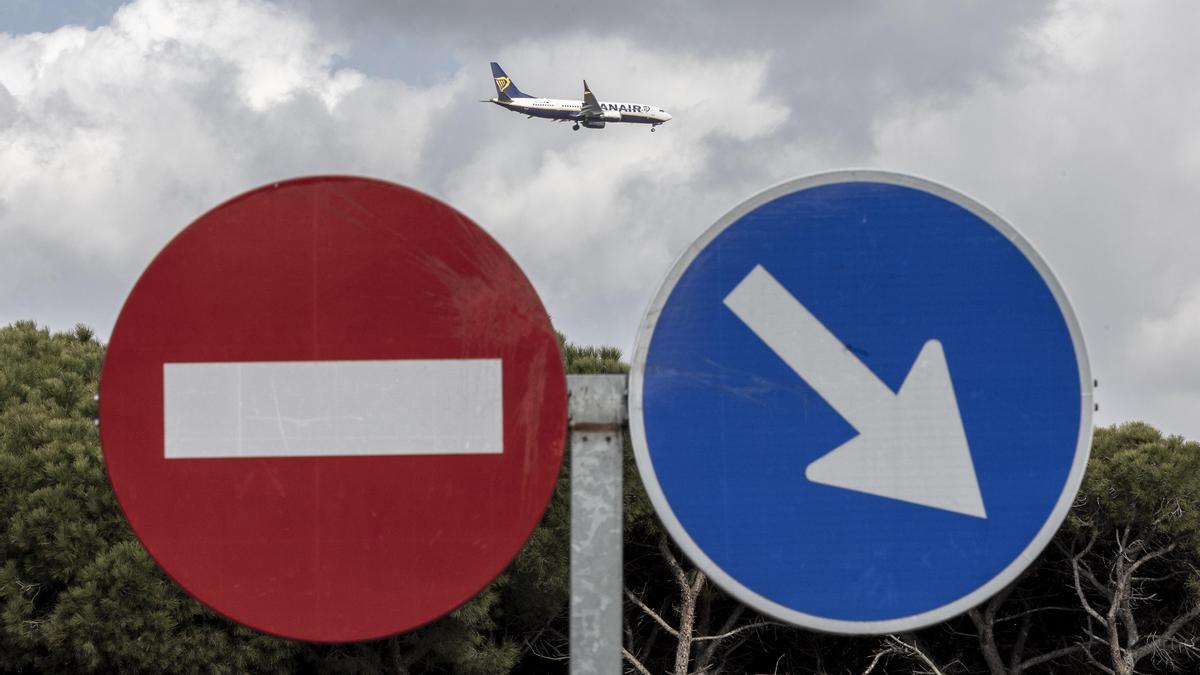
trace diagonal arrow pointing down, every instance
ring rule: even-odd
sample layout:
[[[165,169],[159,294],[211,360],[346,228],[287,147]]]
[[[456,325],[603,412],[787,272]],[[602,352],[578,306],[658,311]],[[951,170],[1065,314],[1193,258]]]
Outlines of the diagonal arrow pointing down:
[[[770,274],[760,265],[755,267],[723,301],[754,333],[858,431],[859,435],[809,464],[805,476],[813,482],[981,518],[987,518],[941,343],[937,339],[926,342],[897,394],[888,387]]]

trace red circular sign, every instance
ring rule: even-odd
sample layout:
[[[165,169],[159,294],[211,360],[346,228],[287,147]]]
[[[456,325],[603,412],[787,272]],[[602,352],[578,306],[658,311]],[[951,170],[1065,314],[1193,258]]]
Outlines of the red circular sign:
[[[251,627],[288,638],[336,642],[376,638],[415,628],[452,610],[476,594],[510,562],[542,516],[559,472],[566,432],[565,378],[554,331],[534,289],[506,251],[464,215],[428,196],[393,184],[353,177],[311,177],[261,187],[217,207],[186,228],[154,259],[131,292],[114,327],[100,382],[101,435],[109,476],[124,513],[149,553],[172,578],[212,609]]]

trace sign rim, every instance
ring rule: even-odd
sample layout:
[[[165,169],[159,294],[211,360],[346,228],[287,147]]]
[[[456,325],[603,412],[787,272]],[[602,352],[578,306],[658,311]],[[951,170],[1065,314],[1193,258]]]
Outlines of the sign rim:
[[[940,183],[904,173],[870,169],[841,169],[804,176],[779,183],[742,201],[712,224],[675,260],[647,308],[638,329],[631,361],[629,392],[629,426],[635,459],[644,488],[663,526],[686,555],[719,586],[738,600],[765,614],[801,627],[845,635],[870,635],[915,630],[953,618],[982,603],[1016,579],[1050,543],[1068,513],[1084,477],[1092,441],[1093,381],[1081,328],[1064,289],[1034,246],[1003,218],[975,200]],[[1011,242],[1034,268],[1053,296],[1069,332],[1076,357],[1081,393],[1079,429],[1074,458],[1060,497],[1037,533],[1023,550],[995,576],[959,598],[921,613],[887,619],[858,621],[825,617],[789,608],[745,586],[709,557],[690,536],[673,511],[654,470],[645,433],[642,396],[647,354],[662,310],[680,279],[703,250],[729,227],[762,206],[781,197],[817,187],[848,183],[877,183],[912,188],[945,199],[984,221]]]

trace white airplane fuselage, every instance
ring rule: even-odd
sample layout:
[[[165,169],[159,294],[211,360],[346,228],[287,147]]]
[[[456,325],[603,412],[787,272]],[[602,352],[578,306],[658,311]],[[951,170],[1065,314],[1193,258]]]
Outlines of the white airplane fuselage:
[[[583,101],[575,100],[536,98],[511,98],[507,101],[494,97],[489,101],[509,110],[534,117],[567,121],[577,121],[582,125],[589,128],[602,128],[607,123],[634,123],[658,125],[670,120],[672,116],[660,108],[645,104],[614,102],[600,102],[603,118],[580,119],[580,112],[583,106]]]

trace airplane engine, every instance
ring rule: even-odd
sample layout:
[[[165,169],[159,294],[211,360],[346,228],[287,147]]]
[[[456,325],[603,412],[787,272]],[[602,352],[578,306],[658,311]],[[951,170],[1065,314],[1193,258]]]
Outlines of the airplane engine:
[[[606,123],[604,120],[584,119],[581,123],[584,127],[594,129],[601,129],[605,127]]]

